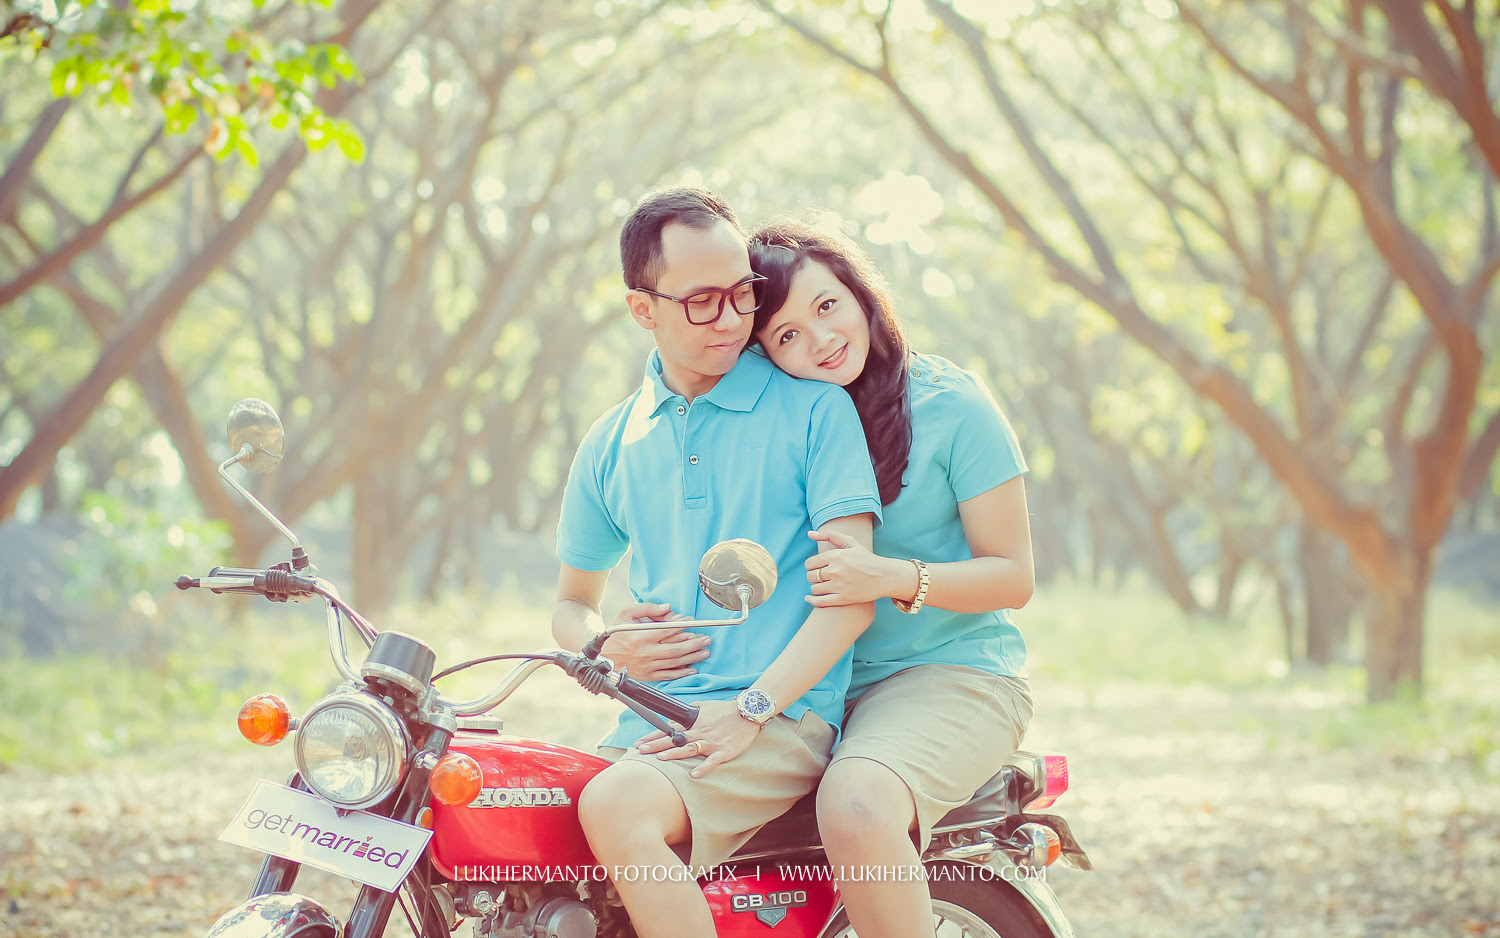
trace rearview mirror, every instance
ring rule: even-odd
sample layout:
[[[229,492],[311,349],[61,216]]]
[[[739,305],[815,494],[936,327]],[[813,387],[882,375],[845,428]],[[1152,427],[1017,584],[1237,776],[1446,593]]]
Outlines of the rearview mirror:
[[[267,402],[254,398],[240,400],[231,410],[227,422],[228,439],[232,454],[239,454],[247,443],[253,448],[252,452],[236,461],[252,474],[268,474],[278,467],[284,453],[284,428],[275,410]]]
[[[738,538],[717,543],[707,551],[700,564],[699,577],[700,588],[711,601],[727,610],[740,611],[744,605],[754,609],[771,596],[775,589],[778,578],[776,564],[767,549],[748,539]]]

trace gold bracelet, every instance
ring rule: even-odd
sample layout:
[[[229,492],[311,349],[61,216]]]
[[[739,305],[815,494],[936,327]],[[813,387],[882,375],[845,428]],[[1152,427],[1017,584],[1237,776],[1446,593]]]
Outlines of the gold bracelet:
[[[909,602],[893,598],[892,601],[896,608],[904,613],[915,614],[923,607],[930,584],[930,575],[927,565],[919,559],[913,558],[909,561],[914,564],[918,573],[918,587],[913,600]]]

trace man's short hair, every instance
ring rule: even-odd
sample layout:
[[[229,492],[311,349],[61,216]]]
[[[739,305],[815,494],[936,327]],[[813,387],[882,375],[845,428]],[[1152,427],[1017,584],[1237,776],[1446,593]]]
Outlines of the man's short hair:
[[[701,230],[709,229],[720,220],[726,221],[743,237],[743,232],[733,211],[725,201],[710,190],[692,187],[672,187],[651,193],[640,202],[626,219],[620,235],[620,245],[624,282],[628,289],[654,289],[664,270],[664,261],[661,233],[666,225],[675,223]]]

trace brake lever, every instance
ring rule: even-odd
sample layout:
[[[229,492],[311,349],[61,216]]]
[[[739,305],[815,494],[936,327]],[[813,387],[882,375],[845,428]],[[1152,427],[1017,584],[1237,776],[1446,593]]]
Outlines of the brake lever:
[[[592,656],[580,655],[570,657],[563,666],[565,671],[585,689],[594,694],[603,694],[624,704],[640,716],[649,724],[669,737],[675,746],[686,746],[686,737],[682,731],[674,729],[666,718],[628,696],[617,683],[609,680],[609,676],[612,672],[612,662],[605,658],[602,662]],[[623,668],[619,673],[623,677],[626,673]]]
[[[672,728],[670,722],[644,705],[621,693],[617,692],[609,696],[623,703],[638,714],[650,724],[668,736],[675,747],[685,746],[687,741],[683,732]]]

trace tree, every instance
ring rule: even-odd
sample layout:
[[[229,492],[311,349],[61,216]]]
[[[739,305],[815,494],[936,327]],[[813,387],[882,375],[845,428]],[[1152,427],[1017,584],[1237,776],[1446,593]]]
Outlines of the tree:
[[[1365,624],[1370,697],[1390,697],[1401,683],[1420,684],[1422,617],[1435,547],[1468,483],[1483,476],[1500,443],[1500,413],[1476,414],[1475,403],[1484,357],[1477,330],[1500,259],[1493,207],[1493,166],[1471,162],[1437,184],[1469,192],[1488,208],[1464,230],[1422,236],[1430,203],[1398,196],[1398,183],[1431,192],[1422,173],[1436,144],[1459,128],[1486,140],[1494,114],[1465,97],[1459,125],[1423,89],[1407,90],[1391,67],[1401,44],[1357,2],[1336,22],[1321,24],[1304,5],[1180,6],[1183,21],[1163,20],[1127,3],[1084,8],[1074,18],[1039,12],[1031,22],[978,24],[941,0],[928,0],[929,25],[893,24],[890,6],[870,20],[866,35],[846,30],[837,42],[798,16],[757,0],[811,42],[877,83],[898,103],[932,147],[988,201],[1013,236],[1041,257],[1053,276],[1106,314],[1243,432],[1270,471],[1313,522],[1345,544],[1371,598]],[[1019,85],[1029,79],[1074,118],[1069,145],[1087,140],[1114,160],[1129,197],[1167,221],[1176,238],[1170,268],[1216,286],[1233,313],[1223,318],[1184,315],[1122,249],[1129,234],[1101,223],[1101,209],[1115,197],[1073,174],[1018,102]],[[1391,298],[1377,289],[1362,313],[1315,302],[1307,276],[1324,230],[1319,190],[1335,203],[1347,198],[1355,224],[1335,236],[1357,236],[1379,260],[1421,319],[1387,337]],[[1404,351],[1377,413],[1352,412],[1341,377],[1362,378],[1378,337]],[[953,93],[941,81],[971,81],[1020,152],[1018,165],[1001,166],[982,121],[951,121]],[[1468,67],[1484,58],[1471,17],[1445,15]],[[908,43],[961,51],[961,58],[932,56],[937,77],[902,57],[901,31]],[[1406,114],[1441,124],[1440,131],[1403,137],[1396,129]],[[1210,16],[1234,23],[1245,53],[1209,25]],[[1145,120],[1125,128],[1108,118],[1124,103]],[[1215,340],[1251,322],[1247,347]],[[1062,46],[1051,62],[1037,61],[1041,38]],[[1160,72],[1166,62],[1183,66],[1175,84]],[[1281,408],[1265,383],[1285,381]],[[1098,94],[1098,72],[1110,73],[1109,94]],[[1274,131],[1284,127],[1291,146],[1276,147]],[[1434,397],[1430,407],[1413,406],[1425,393]],[[959,60],[973,72],[956,75]]]
[[[34,424],[33,437],[8,466],[0,469],[0,519],[12,515],[23,490],[46,476],[60,448],[75,434],[117,379],[130,372],[195,291],[222,264],[254,228],[276,194],[282,189],[307,156],[309,143],[301,138],[287,146],[260,177],[253,191],[232,217],[224,218],[196,253],[185,259],[132,318],[116,312],[115,318],[123,324],[103,346],[93,370],[42,420]],[[380,0],[348,0],[341,9],[343,25],[336,37],[341,45],[352,41],[359,28],[375,10]],[[317,99],[321,115],[336,115],[358,93],[358,86],[346,84],[322,90]],[[120,205],[131,203],[123,184],[99,221],[105,221],[113,211],[118,221]],[[73,239],[77,253],[97,242],[98,233],[86,231]],[[43,259],[37,261],[53,274],[63,266]],[[127,185],[135,170],[131,168],[122,182]],[[47,123],[47,111],[38,126]]]

